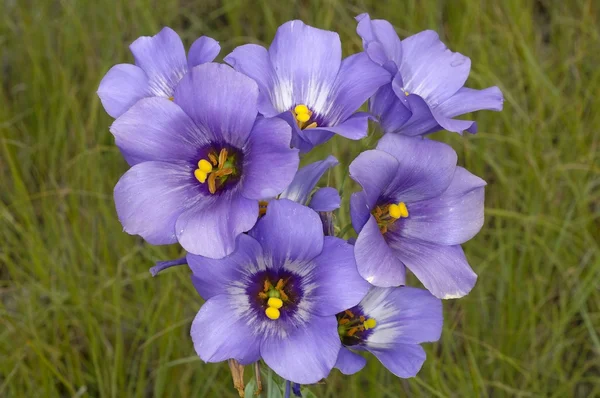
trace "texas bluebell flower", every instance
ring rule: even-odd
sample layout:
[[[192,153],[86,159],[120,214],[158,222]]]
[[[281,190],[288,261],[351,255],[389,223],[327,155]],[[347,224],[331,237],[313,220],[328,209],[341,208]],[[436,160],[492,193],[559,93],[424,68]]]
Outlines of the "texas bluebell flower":
[[[213,260],[200,256],[188,255],[188,263],[193,272],[192,280],[200,295],[207,301],[201,308],[192,324],[191,334],[196,352],[205,362],[218,362],[228,359],[235,359],[245,365],[262,358],[268,366],[283,378],[296,383],[314,383],[327,376],[335,363],[341,346],[337,330],[336,314],[359,303],[370,287],[356,271],[352,247],[341,239],[323,235],[321,223],[316,212],[306,207],[285,199],[270,202],[266,214],[248,234],[238,236],[236,250],[228,257],[218,260]]]
[[[485,182],[457,165],[457,154],[451,147],[443,143],[417,137],[387,134],[378,142],[377,149],[361,153],[350,165],[350,176],[362,186],[363,191],[354,193],[351,198],[351,216],[353,225],[358,234],[355,244],[355,252],[358,270],[365,279],[374,285],[384,287],[403,285],[405,281],[405,267],[409,268],[432,294],[440,298],[457,298],[466,295],[474,285],[477,277],[470,267],[460,245],[470,239],[481,229],[484,218],[484,190]]]
[[[470,73],[471,62],[469,58],[459,53],[452,52],[441,42],[437,33],[429,30],[418,33],[401,41],[391,24],[385,20],[371,20],[368,14],[361,14],[356,18],[358,21],[357,32],[362,38],[365,51],[373,61],[387,69],[394,76],[392,83],[382,87],[370,101],[370,111],[378,117],[384,132],[415,136],[429,133],[444,129],[450,131],[461,133],[465,130],[475,134],[477,127],[476,122],[452,118],[479,110],[490,110],[501,111],[503,104],[503,96],[498,87],[490,87],[483,90],[477,90],[463,87]]]
[[[253,80],[225,65],[209,63],[194,67],[175,88],[173,102],[166,98],[147,98],[141,100],[114,122],[111,128],[117,144],[132,166],[116,185],[114,195],[119,218],[126,232],[140,235],[151,244],[170,244],[178,241],[187,252],[215,258],[226,256],[234,250],[236,237],[254,226],[258,217],[258,204],[260,200],[274,196],[283,191],[293,179],[299,163],[298,151],[290,148],[291,131],[287,123],[277,118],[265,119],[257,115],[258,88]]]
[[[343,346],[339,353],[335,367],[345,374],[353,374],[362,369],[366,363],[366,359],[352,351],[367,351],[375,355],[383,365],[395,375],[404,378],[414,377],[422,367],[427,355],[419,343],[439,341],[442,329],[443,319],[441,302],[425,290],[411,287],[381,288],[373,287],[358,305],[337,315],[338,323],[338,330]]]
[[[136,64],[119,64],[112,67],[103,78],[98,89],[98,94],[107,113],[116,119],[142,98],[151,97],[171,98],[176,86],[183,76],[194,66],[213,61],[220,51],[220,47],[217,41],[209,37],[203,36],[196,40],[190,48],[187,59],[184,46],[178,34],[170,28],[166,27],[153,37],[142,36],[129,45]]]
[[[225,57],[225,62],[256,80],[260,89],[259,111],[267,117],[280,116],[289,122],[293,129],[293,145],[304,152],[326,141],[336,134],[352,139],[360,139],[367,134],[369,113],[355,113],[364,102],[375,93],[378,88],[391,80],[391,74],[371,61],[365,53],[353,54],[342,61],[341,42],[337,33],[308,26],[301,21],[295,20],[286,23],[279,27],[269,49],[253,44],[242,45]]]

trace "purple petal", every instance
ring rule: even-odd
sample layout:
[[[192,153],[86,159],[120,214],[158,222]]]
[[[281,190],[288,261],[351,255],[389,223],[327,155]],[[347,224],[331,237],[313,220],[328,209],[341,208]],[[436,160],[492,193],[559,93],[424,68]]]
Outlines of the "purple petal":
[[[358,53],[345,58],[342,63],[334,85],[329,97],[328,102],[329,107],[324,117],[327,121],[327,125],[334,126],[346,120],[364,104],[377,90],[381,86],[391,81],[391,76],[387,71],[370,60],[366,53]]]
[[[485,181],[461,167],[457,167],[451,184],[443,194],[435,198],[411,204],[410,216],[403,221],[402,227],[399,231],[400,235],[410,238],[419,239],[443,245],[454,245],[464,243],[476,235],[482,227],[484,220],[484,191]]]
[[[422,241],[412,240],[405,238],[399,239],[393,235],[390,244],[399,260],[405,264],[434,296],[443,299],[459,298],[467,295],[476,283],[477,276],[470,267],[462,249],[460,245],[450,246],[441,246]]]
[[[341,345],[337,330],[337,322],[335,316],[322,317],[314,316],[303,326],[292,329],[293,333],[282,338],[274,336],[265,337],[260,344],[260,352],[265,363],[281,377],[296,383],[305,384],[315,383],[327,376],[335,364]]]
[[[245,197],[258,200],[272,198],[284,190],[291,182],[298,168],[299,161],[298,150],[290,148],[291,132],[290,126],[283,120],[278,118],[265,119],[260,117],[256,122],[249,137],[245,150],[246,154],[244,160],[243,170],[242,193]]]
[[[341,62],[341,43],[337,33],[319,29],[306,25],[302,21],[294,20],[283,24],[278,29],[269,51],[271,62],[278,78],[274,87],[275,95],[275,108],[281,112],[291,109],[295,104],[304,104],[320,115],[324,114],[329,93],[334,84]]]
[[[320,179],[327,170],[335,166],[339,163],[337,159],[330,155],[324,160],[315,162],[301,168],[297,171],[293,180],[285,190],[281,193],[280,198],[288,199],[304,205],[307,204],[310,194]]]
[[[275,96],[274,87],[274,82],[277,78],[272,66],[269,52],[264,47],[254,44],[246,44],[235,48],[232,52],[224,58],[224,61],[231,65],[234,69],[250,77],[255,80],[259,87],[259,111],[266,117],[272,117],[276,116],[282,111],[287,111],[287,108],[275,109],[273,105],[284,101],[282,99]]]
[[[469,58],[459,53],[452,52],[441,42],[437,33],[428,29],[402,40],[403,60],[399,66],[404,85],[404,90],[421,96],[431,107],[435,107],[456,93],[464,84],[469,75],[471,63]]]
[[[171,97],[173,94],[173,90],[184,75],[188,71],[185,50],[182,41],[176,32],[166,26],[156,35],[151,37],[145,36],[139,38],[130,45],[130,49],[133,54],[135,60],[135,64],[141,68],[146,74],[149,80],[149,90],[154,96]]]
[[[322,134],[325,133],[333,133],[352,140],[357,140],[366,137],[368,130],[368,121],[373,118],[371,115],[365,112],[359,112],[354,114],[344,121],[334,126],[322,126],[315,128],[302,131],[309,141],[315,146],[320,145],[328,140],[333,136],[330,134]],[[322,135],[317,135],[319,133]]]
[[[199,191],[193,184],[193,170],[186,164],[174,164],[162,162],[143,162],[134,166],[125,173],[116,185],[114,191],[114,197],[117,213],[125,232],[134,235],[139,235],[153,245],[176,243],[175,224],[178,216],[199,198]]]
[[[349,166],[350,177],[362,186],[367,205],[371,207],[375,205],[381,195],[393,180],[398,172],[398,161],[391,155],[383,151],[375,150],[370,150],[360,153]]]
[[[354,374],[363,369],[366,364],[366,359],[344,347],[341,347],[338,356],[337,360],[335,364],[335,368],[339,369],[343,374],[348,375]]]
[[[312,272],[316,287],[306,299],[315,302],[312,312],[321,316],[334,315],[358,304],[368,291],[370,286],[357,272],[353,246],[341,239],[334,237],[326,236],[324,242],[322,253],[313,260],[315,267]]]
[[[386,349],[397,343],[406,344],[417,344],[425,342],[433,342],[439,340],[442,330],[443,320],[441,300],[437,299],[426,290],[410,287],[401,287],[397,288],[372,288],[360,304],[365,316],[376,320],[377,325],[368,336],[365,344],[368,349]]]
[[[273,259],[273,264],[282,265],[287,261],[302,260],[311,260],[320,254],[323,248],[323,233],[322,224],[318,214],[309,208],[285,199],[280,199],[269,202],[266,214],[249,233],[261,243],[266,255]]]
[[[399,377],[404,378],[414,377],[420,370],[426,358],[426,354],[424,350],[420,345],[404,344],[397,343],[391,347],[383,350],[375,349],[369,349],[390,372]]]
[[[425,100],[419,96],[414,94],[411,94],[406,97],[408,107],[410,108],[411,114],[410,118],[394,132],[408,136],[415,136],[422,135],[437,131],[442,129]]]
[[[244,197],[238,193],[233,192],[208,197],[204,197],[202,201],[179,216],[176,223],[176,231],[178,240],[182,247],[190,253],[212,258],[222,258],[232,253],[235,248],[235,242],[238,235],[251,229],[254,225],[258,217],[258,202]]]
[[[378,141],[377,149],[388,153],[397,159],[399,165],[394,179],[386,190],[384,195],[398,201],[403,201],[407,203],[428,199],[438,196],[446,190],[452,180],[456,168],[457,154],[450,146],[441,142],[415,137],[410,137],[394,134],[387,134]]]
[[[363,46],[371,59],[378,64],[386,67],[391,73],[395,74],[402,61],[402,47],[401,42],[393,26],[387,20],[371,20],[368,14],[364,13],[356,17],[357,23],[357,32],[363,41]]]
[[[142,69],[134,65],[126,64],[119,64],[114,66],[109,70],[100,83],[97,93],[105,110],[111,117],[116,118],[120,116],[125,112],[139,100],[147,95],[148,82],[148,78]]]
[[[384,133],[394,133],[399,132],[406,122],[411,118],[412,114],[408,107],[403,104],[398,98],[392,88],[391,84],[388,84],[381,87],[371,99],[369,105],[371,113],[377,117]]]
[[[341,200],[340,196],[338,192],[335,188],[331,187],[325,187],[317,190],[313,195],[309,203],[309,207],[316,211],[322,212],[326,212],[333,211],[339,208],[341,204]]]
[[[252,271],[260,268],[256,260],[262,257],[262,249],[259,243],[251,237],[242,233],[237,239],[235,252],[221,259],[211,259],[206,257],[189,254],[187,256],[187,262],[193,274],[191,275],[194,286],[202,298],[207,300],[215,296],[226,292],[228,287],[243,280],[244,276]]]
[[[115,137],[116,143],[123,153],[130,165],[146,161],[159,161],[172,162],[177,160],[196,162],[197,148],[208,144],[208,140],[181,108],[168,99],[156,97],[142,99],[113,123],[110,130]]]
[[[234,303],[228,295],[222,294],[211,298],[203,305],[193,321],[190,333],[193,341],[195,350],[202,360],[206,362],[219,362],[233,358],[245,366],[260,359],[260,343],[259,336],[255,336],[244,320],[238,317]]]
[[[463,87],[454,95],[439,105],[436,109],[442,115],[449,118],[481,110],[486,110],[501,111],[503,107],[503,95],[499,88],[494,86],[481,90],[477,90]]]
[[[352,194],[350,200],[350,210],[351,220],[354,230],[358,233],[360,232],[368,220],[371,215],[372,208],[367,201],[367,198],[363,191]]]
[[[257,117],[257,109],[258,87],[253,80],[225,65],[213,63],[207,63],[195,67],[183,78],[175,90],[174,100],[196,123],[207,134],[211,134],[214,140],[227,143],[240,148],[244,146]]]
[[[202,36],[194,41],[188,52],[188,66],[189,70],[198,65],[206,63],[211,62],[216,58],[219,53],[221,49],[219,42],[207,36]]]
[[[358,235],[354,248],[354,252],[356,260],[358,271],[363,278],[373,285],[385,287],[397,286],[405,284],[405,269],[404,265],[390,248],[381,233],[374,217],[372,215]]]

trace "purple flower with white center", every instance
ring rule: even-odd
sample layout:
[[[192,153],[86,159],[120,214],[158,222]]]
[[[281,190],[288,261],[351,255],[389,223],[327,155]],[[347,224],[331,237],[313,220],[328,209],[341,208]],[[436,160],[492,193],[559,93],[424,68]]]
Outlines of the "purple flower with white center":
[[[233,52],[225,57],[225,62],[256,80],[260,89],[259,111],[266,117],[278,116],[285,119],[293,128],[292,144],[303,152],[307,152],[315,146],[324,143],[336,134],[355,140],[365,137],[367,133],[369,113],[355,113],[365,101],[374,94],[379,87],[391,81],[391,76],[386,70],[373,63],[365,53],[354,54],[342,60],[341,43],[337,33],[308,26],[301,21],[296,20],[287,22],[279,27],[271,45],[268,50],[259,45],[249,44],[237,47]]]
[[[378,142],[377,149],[363,152],[350,164],[350,176],[362,186],[363,191],[351,195],[350,211],[353,225],[358,234],[355,244],[355,254],[359,273],[374,286],[386,287],[405,285],[405,267],[409,268],[434,296],[445,299],[462,297],[470,291],[478,278],[470,267],[460,245],[475,236],[482,226],[484,219],[484,191],[485,181],[456,165],[457,155],[451,147],[443,143],[417,137],[387,134]]]
[[[176,87],[173,102],[165,98],[147,98],[141,100],[115,121],[111,127],[116,143],[132,166],[116,184],[114,195],[118,215],[126,233],[139,235],[152,244],[158,245],[179,242],[187,252],[214,258],[221,258],[233,252],[237,236],[253,227],[258,217],[259,200],[276,196],[286,188],[293,179],[299,163],[298,150],[290,148],[291,131],[287,123],[277,118],[267,119],[257,116],[258,89],[256,83],[246,76],[225,65],[210,63],[194,67]]]
[[[482,110],[501,111],[503,106],[503,95],[498,87],[490,87],[483,90],[477,90],[464,87],[470,71],[471,63],[469,58],[459,53],[452,52],[441,42],[437,33],[429,30],[418,33],[401,41],[391,24],[385,20],[372,20],[367,13],[356,16],[358,23],[357,32],[362,39],[365,51],[373,61],[387,69],[393,76],[392,83],[381,87],[370,101],[370,110],[379,120],[385,133],[395,133],[413,136],[427,134],[444,129],[449,131],[461,133],[466,130],[473,134],[478,130],[475,121],[457,120],[452,118],[471,112]]]
[[[130,49],[134,56],[135,64],[119,64],[112,67],[103,78],[97,92],[106,111],[111,116],[116,118],[124,113],[142,98],[153,97],[171,98],[178,83],[187,72],[195,66],[213,61],[220,51],[220,47],[217,41],[209,37],[203,36],[196,40],[190,48],[187,58],[183,44],[177,33],[166,26],[157,35],[150,37],[144,36],[137,39],[130,45]]]
[[[365,366],[366,359],[352,351],[367,351],[375,355],[383,365],[395,375],[402,378],[414,377],[420,370],[426,358],[426,353],[419,344],[426,342],[434,342],[440,339],[443,321],[441,301],[425,290],[411,287],[381,288],[373,287],[361,302],[355,307],[338,314],[338,330],[343,346],[339,353],[335,367],[345,374],[349,375],[357,372]]]
[[[260,219],[249,235],[239,235],[236,250],[228,257],[218,260],[192,255],[187,256],[188,263],[193,272],[192,280],[197,290],[206,301],[193,321],[191,333],[196,351],[204,362],[218,362],[234,358],[242,364],[249,364],[262,358],[268,366],[284,379],[303,384],[314,383],[326,377],[335,364],[341,345],[337,330],[336,314],[359,303],[370,287],[357,273],[352,247],[341,239],[323,235],[320,219],[313,210],[289,200],[282,199],[270,202],[266,215]]]

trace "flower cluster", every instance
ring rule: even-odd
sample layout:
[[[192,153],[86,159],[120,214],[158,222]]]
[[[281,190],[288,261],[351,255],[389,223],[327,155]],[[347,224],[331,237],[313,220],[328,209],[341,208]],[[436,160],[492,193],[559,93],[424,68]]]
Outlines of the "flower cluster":
[[[125,231],[156,245],[179,243],[188,254],[183,259],[158,263],[152,274],[174,265],[188,264],[192,283],[205,302],[192,323],[191,336],[197,354],[206,362],[236,361],[243,366],[261,360],[283,378],[297,384],[313,384],[326,377],[334,367],[346,375],[360,371],[367,359],[358,353],[369,351],[397,377],[415,377],[426,357],[421,343],[438,341],[442,327],[442,300],[463,297],[473,288],[477,278],[460,247],[483,227],[484,181],[457,164],[457,154],[449,145],[425,137],[433,131],[476,132],[476,122],[453,119],[460,115],[482,109],[501,110],[503,98],[498,87],[476,90],[464,87],[470,68],[469,58],[449,50],[434,31],[425,31],[401,40],[390,23],[359,14],[357,29],[365,51],[343,58],[339,34],[291,21],[280,26],[269,48],[253,44],[241,45],[224,57],[225,64],[213,63],[221,48],[215,40],[203,36],[193,43],[187,55],[178,34],[166,27],[153,37],[140,37],[130,46],[136,63],[115,65],[101,81],[98,94],[107,113],[116,118],[110,129],[130,169],[120,179],[113,190],[117,213]],[[377,123],[384,134],[374,149],[360,153],[349,166],[349,175],[362,189],[350,196],[350,218],[357,236],[347,241],[335,236],[331,212],[340,209],[341,199],[334,186],[315,189],[324,173],[339,163],[333,156],[299,168],[301,156],[337,134],[353,141],[367,136],[369,119]],[[405,286],[407,267],[426,289]],[[369,112],[358,111],[368,101]]]

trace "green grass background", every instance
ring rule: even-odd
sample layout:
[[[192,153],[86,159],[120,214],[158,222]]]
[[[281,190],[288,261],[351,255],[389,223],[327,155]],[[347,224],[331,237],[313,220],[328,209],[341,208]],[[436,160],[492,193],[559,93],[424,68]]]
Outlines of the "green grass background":
[[[153,35],[165,24],[179,31],[187,46],[199,35],[208,34],[222,43],[222,57],[238,45],[250,42],[269,44],[278,25],[295,17],[315,26],[340,32],[345,55],[362,50],[352,17],[362,12],[392,21],[402,38],[424,29],[436,29],[448,45],[472,58],[471,87],[500,86],[506,98],[503,113],[481,112],[475,116],[481,131],[475,136],[435,134],[458,150],[461,164],[487,180],[485,227],[464,249],[480,279],[469,297],[444,303],[445,325],[441,342],[426,345],[428,359],[418,377],[408,380],[396,379],[372,358],[363,372],[347,378],[334,369],[326,384],[310,387],[318,397],[600,397],[600,67],[600,4],[594,0],[554,1],[503,0],[404,1],[239,1],[191,0],[165,1],[3,0],[0,18],[0,263],[0,397],[235,397],[226,365],[204,364],[196,357],[187,331],[201,303],[184,268],[171,270],[153,279],[147,271],[154,261],[179,256],[178,247],[152,247],[122,232],[113,207],[112,188],[126,168],[108,130],[111,119],[105,114],[95,93],[101,78],[114,63],[133,62],[127,45],[140,35]],[[371,137],[357,143],[336,138],[309,156],[312,161],[332,152],[343,163],[326,177],[328,183],[342,188],[347,195],[357,187],[346,182],[348,162],[375,141]],[[342,227],[349,222],[346,211],[336,215]]]

